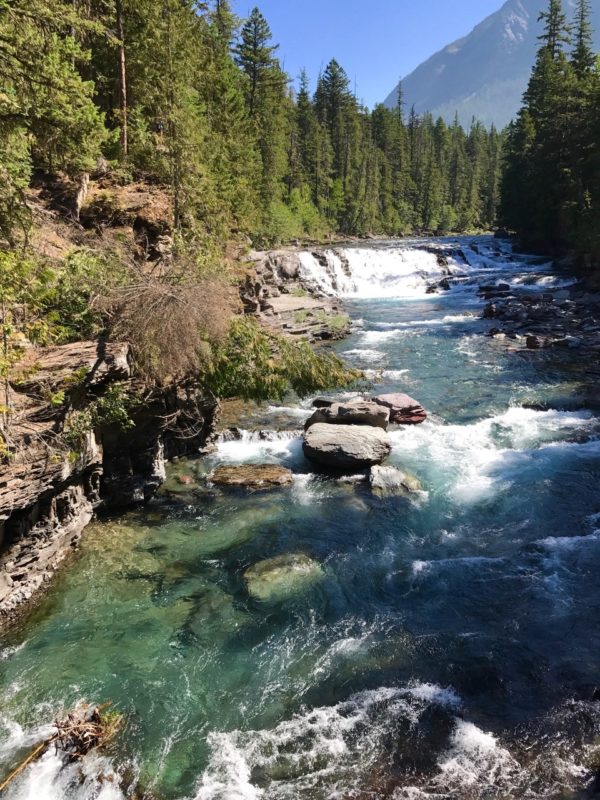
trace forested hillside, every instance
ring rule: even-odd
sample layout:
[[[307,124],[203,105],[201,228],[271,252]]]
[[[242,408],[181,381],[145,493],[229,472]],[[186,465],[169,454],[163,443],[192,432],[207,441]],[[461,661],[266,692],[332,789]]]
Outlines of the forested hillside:
[[[518,119],[509,127],[503,188],[502,215],[507,225],[517,231],[528,246],[551,253],[574,249],[583,261],[598,263],[600,256],[600,69],[598,58],[593,51],[589,0],[578,0],[576,24],[569,27],[560,0],[550,0],[547,12],[543,14],[544,30],[535,65]]]
[[[0,146],[1,150],[0,231],[12,241],[27,229],[28,216],[24,193],[33,176],[61,171],[80,181],[104,157],[123,183],[141,175],[168,186],[173,198],[175,227],[187,237],[199,236],[214,244],[243,233],[264,242],[327,234],[406,233],[415,230],[459,230],[490,226],[494,221],[498,192],[501,136],[475,123],[469,131],[399,108],[367,110],[356,101],[343,68],[332,59],[311,93],[308,76],[285,75],[267,22],[256,8],[242,25],[233,15],[226,0],[207,3],[176,0],[96,0],[83,4],[49,0],[3,0],[0,33],[3,84],[0,96]]]

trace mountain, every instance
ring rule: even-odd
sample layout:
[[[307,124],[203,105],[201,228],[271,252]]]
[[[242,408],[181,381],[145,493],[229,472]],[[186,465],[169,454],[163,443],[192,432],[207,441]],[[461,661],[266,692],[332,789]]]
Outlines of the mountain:
[[[418,113],[429,111],[451,122],[457,112],[462,125],[469,125],[473,117],[485,123],[503,127],[516,115],[535,59],[541,26],[538,20],[540,12],[547,8],[547,0],[508,0],[500,9],[475,27],[471,33],[447,46],[423,63],[402,81],[407,110],[414,106]],[[592,15],[596,48],[600,50],[600,0],[594,0]],[[386,99],[385,104],[390,108],[397,103],[397,86]],[[567,0],[565,5],[569,13],[573,12],[574,0]]]

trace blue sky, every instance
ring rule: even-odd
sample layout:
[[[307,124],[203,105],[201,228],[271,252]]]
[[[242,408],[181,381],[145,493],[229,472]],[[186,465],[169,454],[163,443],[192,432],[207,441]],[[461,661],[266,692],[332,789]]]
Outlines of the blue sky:
[[[352,81],[356,81],[358,97],[370,107],[387,96],[399,78],[409,73],[424,60],[445,45],[467,33],[489,14],[501,7],[503,0],[254,0],[233,0],[234,11],[241,17],[245,17],[254,5],[258,6],[269,22],[276,42],[280,44],[279,55],[288,73],[295,78],[305,66],[313,82],[321,69],[333,56],[343,65]]]

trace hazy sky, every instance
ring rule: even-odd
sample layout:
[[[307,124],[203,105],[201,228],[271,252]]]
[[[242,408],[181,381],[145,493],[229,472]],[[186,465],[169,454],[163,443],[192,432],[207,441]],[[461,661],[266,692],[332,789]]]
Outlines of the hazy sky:
[[[352,81],[356,81],[358,97],[371,107],[377,102],[384,100],[399,78],[409,73],[420,63],[445,45],[467,33],[479,22],[502,6],[504,0],[253,0],[233,0],[234,11],[244,18],[254,5],[258,6],[269,22],[276,42],[280,44],[278,54],[289,74],[295,78],[305,66],[313,82],[321,67],[334,57],[343,65]]]

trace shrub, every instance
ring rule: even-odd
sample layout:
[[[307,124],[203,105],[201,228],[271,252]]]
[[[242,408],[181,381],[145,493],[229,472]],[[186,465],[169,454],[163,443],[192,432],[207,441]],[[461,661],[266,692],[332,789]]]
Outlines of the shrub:
[[[291,390],[302,398],[318,391],[336,387],[346,387],[360,378],[360,373],[347,368],[335,354],[323,351],[316,353],[307,341],[289,340],[264,330],[256,321],[246,317],[236,317],[232,323],[227,340],[215,350],[204,379],[205,387],[220,397],[237,397],[258,401],[272,399],[282,400]]]
[[[113,337],[131,343],[138,372],[143,378],[161,383],[170,379],[200,372],[208,362],[210,355],[210,342],[222,342],[226,338],[232,313],[236,309],[237,295],[226,274],[215,268],[179,260],[176,266],[165,272],[156,271],[151,273],[132,267],[127,282],[108,291],[104,297],[98,298],[96,306],[107,315],[109,328]]]

